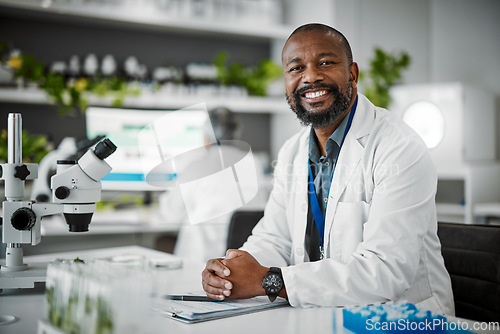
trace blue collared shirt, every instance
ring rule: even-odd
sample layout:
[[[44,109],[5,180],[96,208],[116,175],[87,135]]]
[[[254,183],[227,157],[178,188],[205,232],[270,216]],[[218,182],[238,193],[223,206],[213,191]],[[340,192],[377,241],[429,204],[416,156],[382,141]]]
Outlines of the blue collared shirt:
[[[339,150],[341,144],[343,139],[350,114],[355,112],[357,104],[357,97],[351,109],[337,128],[332,134],[327,141],[325,148],[327,155],[323,157],[321,154],[318,141],[314,129],[311,128],[309,144],[309,158],[311,165],[316,193],[324,218],[327,204],[330,186],[333,170]]]
[[[309,145],[309,159],[311,166],[316,193],[320,207],[322,211],[323,217],[325,217],[330,185],[332,179],[332,175],[339,150],[341,144],[344,136],[349,118],[356,110],[358,98],[356,97],[354,104],[339,126],[332,134],[327,141],[325,148],[327,155],[322,157],[318,144],[317,138],[313,129],[311,129]],[[319,250],[320,242],[320,236],[312,215],[310,201],[308,201],[309,205],[307,226],[306,230],[305,243],[306,248],[310,261],[316,261],[320,259],[320,254]]]

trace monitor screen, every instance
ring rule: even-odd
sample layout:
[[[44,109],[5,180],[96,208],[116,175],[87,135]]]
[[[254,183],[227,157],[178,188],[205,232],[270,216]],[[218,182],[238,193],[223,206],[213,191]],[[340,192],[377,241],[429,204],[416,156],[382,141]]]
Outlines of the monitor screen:
[[[92,139],[100,135],[108,137],[117,147],[116,152],[109,156],[106,160],[113,170],[101,180],[104,190],[130,191],[163,190],[146,182],[146,175],[158,161],[166,159],[199,147],[204,146],[204,126],[208,119],[207,109],[169,110],[155,110],[116,108],[89,106],[85,113],[87,138]],[[147,147],[141,143],[141,138],[155,138],[155,145]],[[166,180],[175,180],[176,173],[160,176]]]

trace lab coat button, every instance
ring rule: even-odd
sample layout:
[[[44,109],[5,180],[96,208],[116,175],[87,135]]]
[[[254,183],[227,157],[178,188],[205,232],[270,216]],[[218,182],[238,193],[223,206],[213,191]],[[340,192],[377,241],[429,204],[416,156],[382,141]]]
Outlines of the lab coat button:
[[[308,209],[308,205],[307,204],[303,204],[302,207],[302,211],[306,212]]]
[[[300,247],[296,249],[296,253],[298,256],[302,256],[304,254],[303,249],[304,248],[300,248]]]

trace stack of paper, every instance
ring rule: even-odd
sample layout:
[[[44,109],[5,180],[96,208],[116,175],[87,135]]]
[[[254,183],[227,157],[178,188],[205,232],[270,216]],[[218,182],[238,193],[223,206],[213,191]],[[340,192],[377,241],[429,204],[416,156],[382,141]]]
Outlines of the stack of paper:
[[[239,300],[232,300],[207,302],[191,301],[165,300],[158,303],[155,308],[163,315],[173,319],[187,323],[195,323],[210,320],[223,318],[237,315],[250,313],[289,305],[287,300],[282,298],[277,298],[274,302],[270,302],[267,296],[260,296],[249,299]]]

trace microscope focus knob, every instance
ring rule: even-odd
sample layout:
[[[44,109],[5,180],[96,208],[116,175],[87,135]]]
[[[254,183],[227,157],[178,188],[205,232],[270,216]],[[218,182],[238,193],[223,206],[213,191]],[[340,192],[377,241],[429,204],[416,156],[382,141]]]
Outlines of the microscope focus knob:
[[[22,166],[17,166],[13,169],[15,169],[14,177],[24,181],[30,174],[30,172],[27,166],[25,165],[20,165]]]
[[[29,230],[35,225],[36,221],[36,214],[29,208],[25,207],[17,209],[12,215],[11,218],[11,223],[14,228],[21,231],[25,230]]]
[[[55,191],[55,196],[60,200],[66,199],[70,194],[70,190],[68,187],[64,186],[59,186]]]

